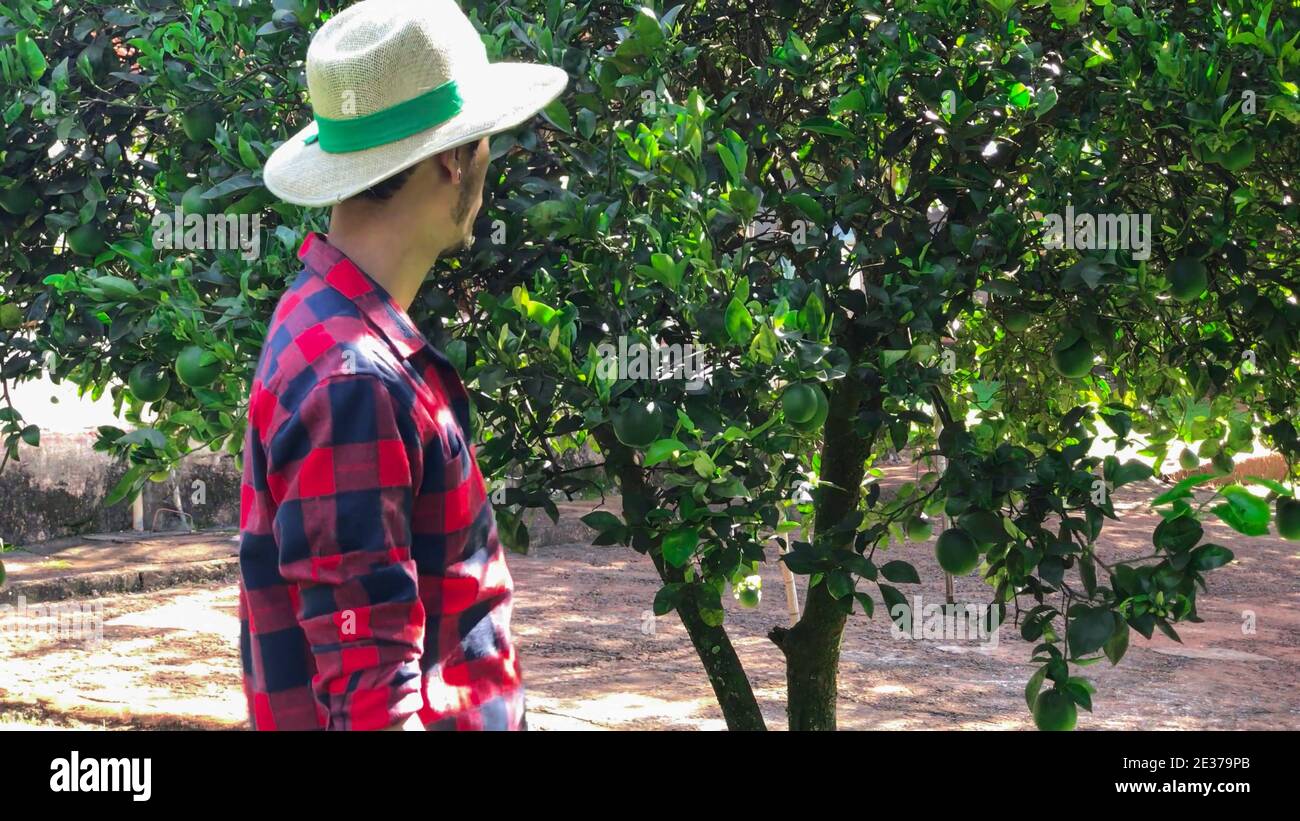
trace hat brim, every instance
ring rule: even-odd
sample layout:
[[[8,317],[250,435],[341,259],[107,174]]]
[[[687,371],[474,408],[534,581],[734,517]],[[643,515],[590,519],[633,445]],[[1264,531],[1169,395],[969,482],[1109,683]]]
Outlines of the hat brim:
[[[314,121],[275,150],[264,167],[263,180],[267,188],[280,199],[293,204],[315,207],[334,205],[435,154],[513,127],[533,116],[562,93],[569,79],[564,69],[546,65],[504,62],[492,63],[469,83],[459,82],[463,103],[461,111],[450,120],[398,141],[358,151],[332,154],[322,150],[318,142],[306,142],[317,130]]]

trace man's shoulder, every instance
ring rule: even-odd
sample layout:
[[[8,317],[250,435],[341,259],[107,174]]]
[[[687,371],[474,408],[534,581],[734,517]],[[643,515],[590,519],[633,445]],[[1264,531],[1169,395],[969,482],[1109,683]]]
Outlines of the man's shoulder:
[[[299,280],[282,296],[269,327],[257,380],[259,388],[276,394],[284,404],[291,406],[325,384],[345,378],[377,379],[404,395],[400,361],[379,331],[368,322],[356,304],[318,278],[306,277]]]

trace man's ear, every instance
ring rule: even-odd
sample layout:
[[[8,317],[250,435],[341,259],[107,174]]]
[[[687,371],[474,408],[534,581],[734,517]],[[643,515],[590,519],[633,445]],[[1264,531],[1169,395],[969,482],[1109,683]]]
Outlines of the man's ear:
[[[440,175],[445,176],[454,185],[460,184],[463,176],[464,168],[459,147],[443,151],[434,156],[435,162],[440,171]]]

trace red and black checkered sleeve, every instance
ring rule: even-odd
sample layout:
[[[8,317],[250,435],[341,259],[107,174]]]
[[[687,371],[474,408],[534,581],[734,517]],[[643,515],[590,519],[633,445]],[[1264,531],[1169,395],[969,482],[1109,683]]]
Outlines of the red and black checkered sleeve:
[[[377,729],[399,724],[422,707],[420,658],[424,641],[425,611],[418,593],[417,572],[411,553],[411,523],[414,493],[420,482],[421,450],[418,432],[385,383],[373,373],[335,376],[312,387],[269,440],[266,481],[278,503],[273,526],[283,579],[297,588],[297,617],[316,663],[312,689],[327,713],[328,729]]]

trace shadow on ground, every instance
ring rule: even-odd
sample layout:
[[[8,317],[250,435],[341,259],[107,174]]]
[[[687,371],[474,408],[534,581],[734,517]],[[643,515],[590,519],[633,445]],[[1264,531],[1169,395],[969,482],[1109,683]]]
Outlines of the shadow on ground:
[[[517,594],[514,631],[525,666],[531,726],[538,729],[722,729],[725,725],[684,631],[674,614],[656,620],[648,609],[659,584],[649,561],[624,547],[545,545],[530,555],[510,558]],[[199,582],[169,589],[105,596],[102,644],[9,630],[0,634],[0,727],[233,728],[244,721],[237,652],[236,587],[230,582]],[[1300,544],[1274,539],[1245,539],[1218,525],[1208,525],[1208,537],[1235,550],[1237,561],[1215,573],[1199,608],[1205,623],[1181,625],[1182,646],[1160,635],[1148,642],[1136,636],[1121,666],[1094,665],[1083,672],[1096,683],[1095,714],[1080,717],[1083,729],[1294,729],[1300,727],[1298,576]],[[1010,624],[1001,630],[996,647],[974,641],[913,641],[892,638],[879,603],[877,619],[851,618],[842,651],[840,726],[849,729],[1025,729],[1033,726],[1022,699],[1031,650]],[[779,652],[764,636],[771,627],[786,620],[781,576],[774,566],[762,572],[765,595],[761,607],[747,611],[728,599],[728,627],[754,684],[770,728],[784,728],[784,670]],[[1123,521],[1107,524],[1101,552],[1106,561],[1147,553],[1156,518],[1135,501],[1118,499]],[[894,545],[889,556],[913,561],[925,582],[906,591],[934,604],[943,601],[943,578],[928,544]],[[958,602],[987,602],[988,589],[973,575],[954,582]]]

